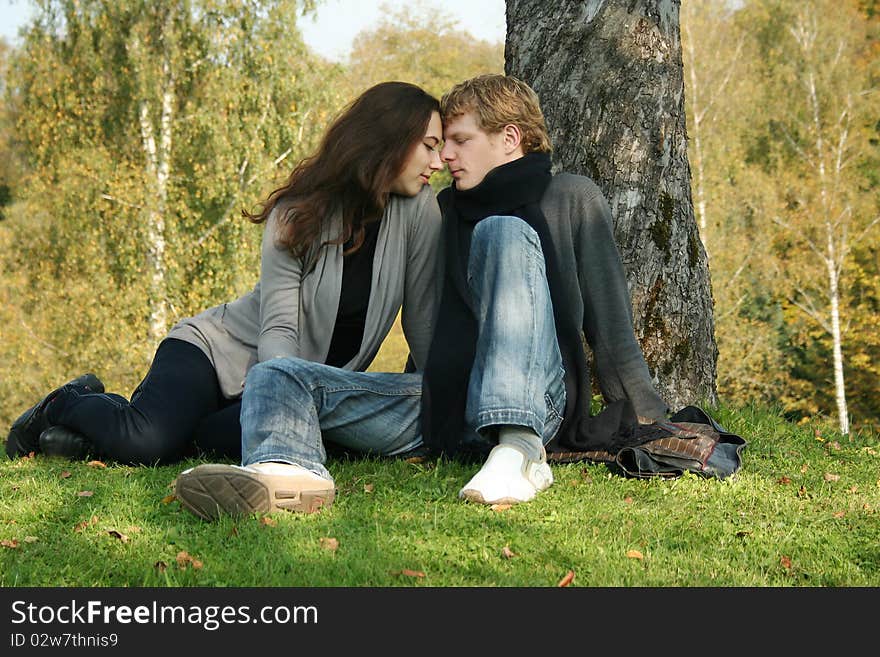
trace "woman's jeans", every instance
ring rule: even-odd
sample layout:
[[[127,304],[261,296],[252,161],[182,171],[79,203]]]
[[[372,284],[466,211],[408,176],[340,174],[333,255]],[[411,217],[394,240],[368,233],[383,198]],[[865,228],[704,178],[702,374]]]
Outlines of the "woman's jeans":
[[[479,332],[467,396],[465,443],[498,442],[492,427],[499,425],[527,426],[548,443],[559,429],[565,402],[564,378],[542,252],[538,236],[523,220],[513,217],[489,217],[477,223],[472,236],[468,267],[468,279]],[[407,453],[422,446],[420,423],[422,374],[353,372],[296,358],[277,358],[254,366],[247,375],[242,402],[242,465],[271,461],[295,463],[328,478],[324,441],[364,454],[395,456]]]
[[[159,345],[149,371],[132,395],[131,402],[118,394],[83,394],[71,389],[63,390],[47,407],[47,417],[52,425],[60,424],[75,430],[90,439],[99,455],[122,463],[147,464],[170,462],[195,453],[195,446],[219,456],[238,459],[240,454],[240,401],[223,398],[213,365],[199,348],[185,341],[168,337]]]

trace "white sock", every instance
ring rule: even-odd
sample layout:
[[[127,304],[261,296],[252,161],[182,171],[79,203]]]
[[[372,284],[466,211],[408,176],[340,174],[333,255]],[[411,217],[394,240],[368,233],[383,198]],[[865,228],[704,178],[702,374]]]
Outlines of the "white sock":
[[[539,462],[542,460],[543,448],[542,438],[531,429],[527,427],[516,425],[503,425],[498,428],[499,444],[506,445],[518,448],[530,457],[532,461]]]

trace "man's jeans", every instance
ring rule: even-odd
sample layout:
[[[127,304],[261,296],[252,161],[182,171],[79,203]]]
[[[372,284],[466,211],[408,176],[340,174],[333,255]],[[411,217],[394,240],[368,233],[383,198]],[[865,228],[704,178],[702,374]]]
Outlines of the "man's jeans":
[[[496,425],[528,426],[548,444],[560,427],[565,401],[564,373],[555,329],[542,249],[537,234],[520,218],[495,216],[480,220],[473,232],[468,267],[468,280],[479,327],[476,354],[469,381],[464,442],[498,442],[493,430]],[[247,377],[242,400],[242,465],[272,460],[299,464],[327,478],[325,440],[350,450],[374,455],[393,456],[404,454],[423,445],[420,430],[421,373],[354,372],[292,357],[269,360],[253,367]]]

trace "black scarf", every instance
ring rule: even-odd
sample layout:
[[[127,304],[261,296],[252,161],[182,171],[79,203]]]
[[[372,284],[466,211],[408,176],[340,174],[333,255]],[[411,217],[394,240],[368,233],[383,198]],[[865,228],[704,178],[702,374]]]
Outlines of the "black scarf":
[[[564,277],[574,273],[560,271],[559,260],[540,202],[552,178],[550,155],[542,153],[532,153],[492,170],[478,186],[464,191],[451,187],[442,191],[438,197],[444,219],[445,274],[438,318],[424,373],[422,408],[422,429],[424,442],[434,452],[451,456],[460,453],[468,384],[475,354],[478,328],[466,279],[470,240],[474,225],[489,215],[510,215],[520,217],[538,234],[544,255],[558,341],[565,370],[566,404],[563,423],[553,443],[578,450],[613,449],[621,434],[621,427],[636,425],[635,415],[629,402],[613,404],[597,417],[590,417],[589,408],[591,389],[581,335],[581,327],[562,295]]]

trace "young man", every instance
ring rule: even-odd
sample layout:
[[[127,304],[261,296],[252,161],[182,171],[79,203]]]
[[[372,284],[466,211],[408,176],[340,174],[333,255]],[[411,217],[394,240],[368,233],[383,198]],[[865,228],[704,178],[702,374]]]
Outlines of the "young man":
[[[596,185],[586,177],[551,173],[550,144],[536,94],[524,83],[510,76],[486,75],[457,84],[441,101],[445,143],[441,152],[455,182],[438,196],[444,217],[444,259],[441,300],[424,373],[401,374],[352,372],[294,358],[274,359],[258,365],[249,372],[242,402],[243,466],[203,465],[179,475],[175,492],[184,506],[205,520],[223,513],[267,512],[281,509],[310,512],[328,506],[335,497],[335,485],[325,466],[324,440],[370,455],[403,455],[425,447],[434,453],[477,455],[486,462],[458,493],[461,499],[484,504],[527,502],[554,482],[544,448],[552,439],[573,448],[593,447],[614,433],[589,415],[591,387],[581,335],[585,336],[593,354],[598,383],[607,403],[625,402],[646,422],[664,417],[669,409],[656,391],[632,329],[631,304],[620,258],[613,237],[609,208]]]
[[[597,186],[588,178],[570,174],[551,175],[550,142],[537,96],[524,82],[510,76],[485,75],[460,83],[440,100],[445,142],[441,155],[456,182],[438,196],[444,219],[445,268],[444,289],[424,379],[422,428],[424,442],[435,451],[454,453],[470,447],[467,438],[474,431],[494,445],[484,465],[459,493],[466,500],[486,503],[527,501],[553,482],[544,447],[552,440],[577,451],[609,447],[620,425],[590,417],[591,386],[581,336],[585,336],[593,354],[599,386],[608,404],[626,402],[645,424],[665,417],[669,407],[656,391],[632,328],[631,303],[622,264],[614,241],[609,207]]]

